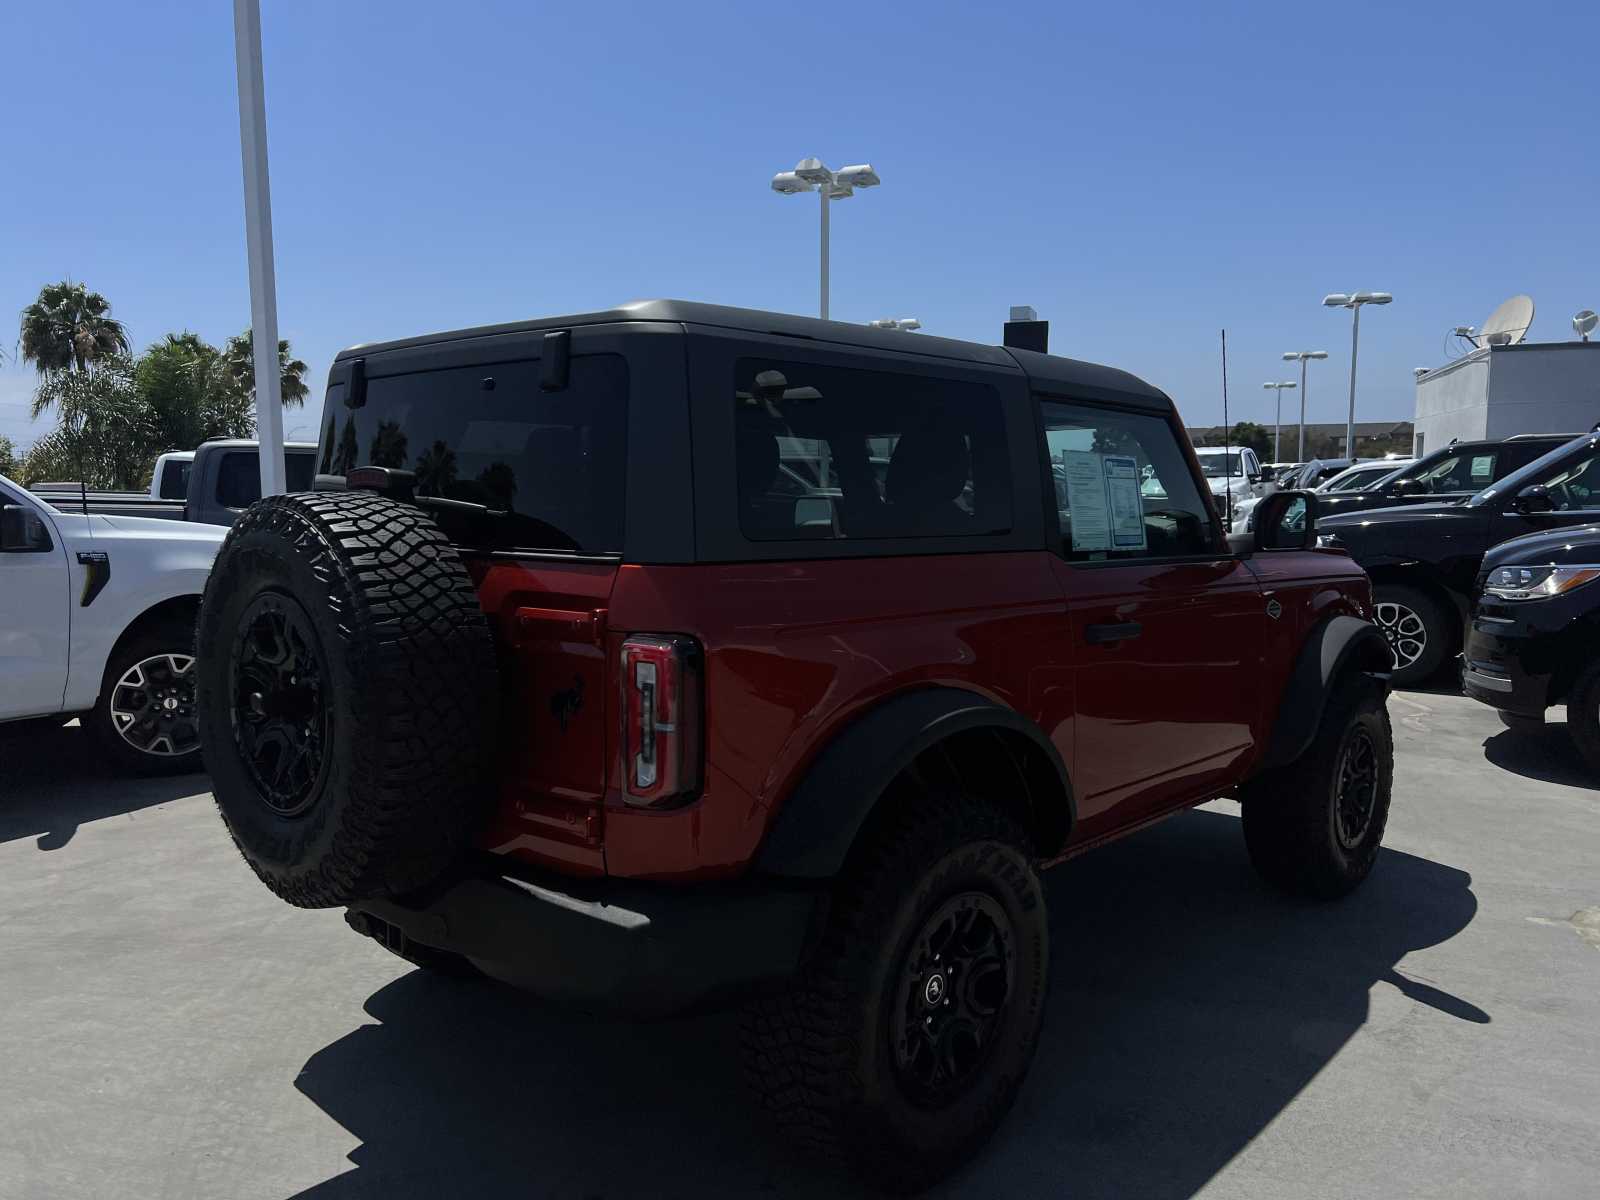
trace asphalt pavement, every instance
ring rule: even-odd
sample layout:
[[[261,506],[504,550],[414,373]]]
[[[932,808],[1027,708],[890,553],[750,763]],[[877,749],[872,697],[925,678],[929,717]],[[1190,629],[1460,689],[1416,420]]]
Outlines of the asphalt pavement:
[[[1411,692],[1391,697],[1398,761],[1387,846],[1365,888],[1333,906],[1289,902],[1259,885],[1245,859],[1235,805],[1218,801],[1050,873],[1054,952],[1046,1037],[1017,1109],[979,1162],[934,1195],[1305,1200],[1339,1197],[1596,1197],[1600,1192],[1600,783],[1557,737],[1519,741],[1486,709],[1457,695]],[[339,913],[289,909],[256,882],[228,840],[200,776],[124,782],[101,774],[80,729],[28,729],[0,740],[0,1199],[469,1197],[851,1196],[852,1185],[793,1156],[768,1133],[741,1089],[732,1016],[634,1024],[571,1015],[501,987],[431,979],[347,930]]]

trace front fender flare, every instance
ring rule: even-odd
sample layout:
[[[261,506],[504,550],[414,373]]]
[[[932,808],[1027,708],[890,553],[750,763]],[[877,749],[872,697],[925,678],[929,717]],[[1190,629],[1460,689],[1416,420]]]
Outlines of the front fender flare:
[[[1060,753],[1037,725],[1015,711],[976,694],[952,687],[930,687],[891,698],[854,720],[821,751],[783,805],[757,856],[756,869],[768,874],[800,879],[827,879],[838,874],[859,831],[887,786],[924,751],[957,733],[986,728],[1024,735],[1041,751],[1058,776],[1066,798],[1068,833],[1076,819],[1075,798]]]
[[[1257,773],[1297,760],[1315,738],[1328,697],[1338,682],[1351,669],[1381,681],[1386,689],[1393,659],[1386,640],[1373,623],[1346,614],[1328,616],[1311,629],[1301,647],[1279,703],[1278,712],[1265,752],[1256,767]]]

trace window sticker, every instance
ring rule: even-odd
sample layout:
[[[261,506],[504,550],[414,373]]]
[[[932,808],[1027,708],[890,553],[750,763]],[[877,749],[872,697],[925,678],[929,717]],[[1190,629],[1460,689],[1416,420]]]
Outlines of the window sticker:
[[[1071,528],[1071,548],[1075,551],[1109,550],[1111,546],[1111,514],[1101,456],[1091,451],[1064,450],[1060,453],[1065,477]]]
[[[1138,463],[1132,455],[1101,455],[1110,519],[1110,531],[1114,548],[1145,550],[1147,545]]]
[[[1473,479],[1489,479],[1493,473],[1495,460],[1493,455],[1474,456],[1471,460],[1470,473]]]

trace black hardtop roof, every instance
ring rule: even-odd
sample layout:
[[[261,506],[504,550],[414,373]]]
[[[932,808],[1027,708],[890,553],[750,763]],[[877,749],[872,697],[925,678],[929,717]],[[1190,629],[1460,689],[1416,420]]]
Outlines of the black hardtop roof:
[[[683,300],[660,299],[631,302],[612,309],[489,325],[353,346],[338,353],[334,363],[395,351],[484,337],[625,322],[665,322],[784,336],[1006,367],[1022,367],[1037,388],[1078,393],[1118,393],[1170,409],[1171,401],[1165,394],[1135,376],[1119,369],[1048,354],[852,323]]]

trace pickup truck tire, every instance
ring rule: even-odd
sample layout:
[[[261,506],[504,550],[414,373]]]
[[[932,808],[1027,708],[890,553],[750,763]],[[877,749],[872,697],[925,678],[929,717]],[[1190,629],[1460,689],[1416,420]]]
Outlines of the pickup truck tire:
[[[742,1042],[747,1079],[764,1108],[803,1149],[849,1166],[879,1188],[897,1193],[919,1192],[975,1155],[1011,1107],[1035,1054],[1048,985],[1048,924],[1045,900],[1025,832],[1013,819],[990,805],[958,795],[935,794],[906,806],[854,853],[836,887],[828,925],[816,952],[783,992],[758,998],[746,1011]]]
[[[333,907],[372,897],[404,895],[440,878],[469,846],[491,806],[499,687],[488,626],[465,567],[435,523],[418,508],[373,494],[348,492],[280,495],[256,503],[237,521],[219,553],[201,605],[198,701],[203,746],[219,810],[243,856],[261,880],[280,897],[302,907]]]
[[[1422,683],[1435,674],[1446,660],[1456,652],[1456,621],[1443,604],[1426,591],[1401,584],[1379,583],[1374,590],[1374,621],[1389,644],[1394,662],[1391,678],[1396,687],[1409,687]]]
[[[1393,769],[1392,733],[1382,685],[1362,675],[1347,678],[1329,698],[1315,739],[1298,760],[1248,781],[1241,789],[1243,831],[1250,860],[1262,878],[1285,892],[1320,899],[1334,899],[1351,891],[1369,875],[1379,851],[1389,809]]]
[[[95,708],[82,717],[106,762],[118,773],[153,775],[195,772],[203,769],[196,719],[194,629],[188,621],[173,620],[160,623],[126,638],[109,658]]]

